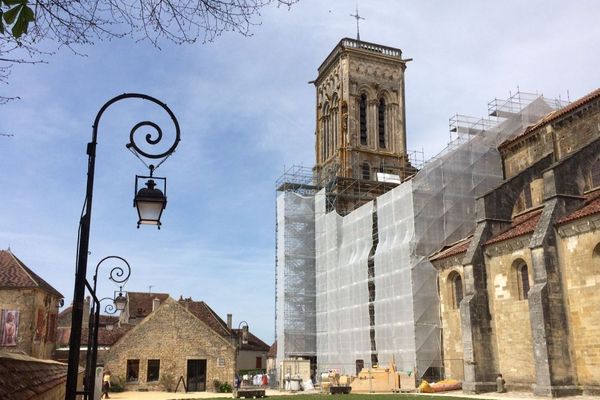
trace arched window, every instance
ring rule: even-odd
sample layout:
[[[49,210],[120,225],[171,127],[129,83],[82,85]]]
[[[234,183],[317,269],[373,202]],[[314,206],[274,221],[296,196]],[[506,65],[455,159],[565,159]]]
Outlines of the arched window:
[[[522,260],[517,260],[513,265],[515,266],[516,278],[517,295],[519,300],[524,300],[528,299],[528,294],[530,287],[529,277],[528,272],[528,267],[526,263]]]
[[[370,165],[366,162],[362,164],[362,179],[366,180],[370,180]]]
[[[361,145],[367,145],[367,97],[365,93],[360,96],[359,107],[359,119],[360,141]]]
[[[596,258],[599,263],[600,261],[600,243],[598,243],[595,247],[593,251],[593,254],[592,256],[595,260]]]
[[[330,145],[330,108],[328,103],[326,103],[323,108],[322,125],[322,156],[323,162],[329,157]]]
[[[334,93],[332,102],[331,119],[331,152],[333,155],[337,151],[338,145],[338,137],[339,115],[339,101],[336,93],[335,95]]]
[[[597,158],[593,164],[592,163],[591,173],[590,171],[591,189],[600,187],[600,158]]]
[[[386,103],[383,97],[379,99],[378,112],[378,124],[379,146],[381,148],[386,148],[385,133],[385,127],[386,107]]]
[[[461,302],[464,296],[462,280],[461,276],[458,272],[454,271],[449,275],[448,280],[450,284],[451,304],[454,309],[459,308]]]

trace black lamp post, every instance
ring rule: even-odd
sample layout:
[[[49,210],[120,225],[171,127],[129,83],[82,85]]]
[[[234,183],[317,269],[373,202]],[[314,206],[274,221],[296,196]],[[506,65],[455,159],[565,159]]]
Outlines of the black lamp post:
[[[120,284],[126,284],[131,274],[131,268],[128,262],[124,258],[117,256],[108,256],[99,261],[96,266],[93,278],[93,284],[91,287],[86,278],[86,286],[94,300],[93,305],[90,311],[91,316],[89,320],[86,368],[84,380],[84,395],[93,398],[95,389],[95,372],[97,360],[98,339],[100,310],[100,303],[105,300],[111,300],[111,303],[107,304],[104,311],[112,315],[118,311],[123,311],[127,303],[127,299],[123,294],[122,286],[119,287],[119,291],[115,291],[113,298],[107,297],[98,300],[96,291],[97,285],[98,271],[101,265],[113,263],[109,275],[109,279],[114,282]]]
[[[136,144],[137,130],[149,127],[154,130],[153,134],[147,133],[144,138],[147,145],[156,145],[162,141],[163,137],[162,129],[156,124],[150,121],[143,121],[136,124],[130,131],[129,142],[125,146],[140,159],[144,158],[160,160],[156,167],[150,164],[150,177],[136,176],[136,191],[139,178],[148,180],[147,187],[153,194],[152,198],[158,200],[159,196],[152,190],[156,190],[149,181],[161,180],[163,184],[163,198],[162,207],[157,215],[157,201],[149,204],[147,200],[148,196],[137,199],[139,192],[137,192],[134,204],[138,209],[140,220],[137,224],[144,223],[160,226],[160,218],[166,202],[164,195],[166,188],[166,178],[153,177],[153,171],[172,154],[180,141],[180,129],[179,124],[175,116],[168,106],[155,98],[144,94],[126,93],[115,97],[104,104],[98,112],[94,121],[91,141],[87,146],[88,163],[86,192],[83,212],[80,220],[78,242],[77,260],[73,302],[69,357],[65,400],[75,400],[78,394],[83,394],[86,399],[91,393],[86,389],[82,392],[77,392],[77,383],[84,299],[86,286],[91,289],[86,279],[93,194],[95,164],[98,128],[100,120],[105,111],[113,104],[124,99],[135,99],[148,101],[161,107],[170,116],[175,128],[175,137],[171,146],[165,151],[157,154],[145,152]],[[153,211],[148,218],[142,221],[142,216],[147,217],[148,205]]]
[[[234,382],[233,397],[237,399],[237,393],[236,376],[240,381],[241,386],[241,377],[238,376],[238,358],[240,349],[242,345],[248,343],[248,339],[249,327],[247,321],[241,321],[238,326],[238,332],[236,336],[235,358],[234,375]],[[241,329],[241,336],[238,334]]]

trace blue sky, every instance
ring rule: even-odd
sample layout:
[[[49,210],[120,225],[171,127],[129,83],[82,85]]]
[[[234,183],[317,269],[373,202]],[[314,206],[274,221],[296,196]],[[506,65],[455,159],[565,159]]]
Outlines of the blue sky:
[[[89,268],[106,255],[126,257],[134,269],[126,290],[163,292],[205,301],[223,317],[233,312],[235,326],[244,318],[252,331],[268,343],[273,342],[274,326],[275,181],[291,164],[314,164],[314,87],[307,83],[315,78],[317,67],[342,37],[355,37],[354,1],[303,0],[291,8],[266,8],[251,38],[226,33],[213,43],[177,46],[162,42],[161,50],[133,39],[107,41],[79,49],[85,58],[62,48],[43,65],[16,67],[3,93],[18,96],[22,99],[1,107],[0,132],[15,135],[0,138],[0,248],[8,248],[71,301],[73,289],[77,226],[85,189],[86,143],[90,140],[92,120],[103,103],[122,92],[142,92],[158,98],[170,105],[182,127],[182,140],[176,152],[156,173],[168,178],[168,202],[161,231],[147,227],[136,229],[137,216],[132,206],[134,175],[146,173],[142,164],[125,149],[131,127],[143,117],[160,116],[155,109],[128,103],[114,105],[100,125]],[[426,159],[438,153],[449,141],[448,118],[455,113],[485,116],[488,101],[520,90],[573,100],[599,87],[600,3],[590,0],[567,4],[559,1],[447,2],[389,1],[360,1],[361,39],[403,49],[404,58],[413,58],[406,71],[408,149],[424,150]],[[104,273],[100,284],[102,295],[110,295],[115,288]]]

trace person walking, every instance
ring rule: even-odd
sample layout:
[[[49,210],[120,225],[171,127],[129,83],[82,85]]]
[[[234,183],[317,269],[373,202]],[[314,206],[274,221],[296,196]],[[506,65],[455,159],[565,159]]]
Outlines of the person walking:
[[[106,398],[106,399],[110,398],[109,395],[109,389],[111,385],[110,378],[111,378],[110,371],[108,370],[104,373],[103,377],[103,381],[102,388],[103,394],[100,398]]]

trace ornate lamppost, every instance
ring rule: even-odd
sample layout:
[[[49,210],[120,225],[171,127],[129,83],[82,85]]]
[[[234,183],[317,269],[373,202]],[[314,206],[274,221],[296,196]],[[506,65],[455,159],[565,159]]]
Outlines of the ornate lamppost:
[[[234,375],[234,389],[232,390],[234,398],[237,398],[237,390],[238,388],[236,384],[236,376],[239,381],[241,386],[241,377],[238,376],[238,359],[239,353],[241,346],[248,343],[248,339],[249,327],[248,323],[245,321],[241,321],[238,326],[238,332],[236,335],[235,360]],[[238,334],[241,329],[241,336]]]
[[[89,320],[87,352],[87,358],[84,382],[84,391],[87,392],[87,396],[93,398],[95,390],[95,373],[97,360],[98,344],[98,337],[100,314],[100,302],[107,300],[112,301],[105,306],[105,312],[109,314],[114,314],[118,311],[124,311],[128,299],[124,296],[122,288],[127,282],[131,274],[131,268],[128,262],[124,258],[117,256],[108,256],[99,261],[96,266],[91,287],[86,278],[86,285],[93,299],[93,304],[90,311],[91,316]],[[114,296],[98,299],[96,291],[97,285],[98,271],[101,265],[106,265],[111,263],[112,267],[108,276],[110,280],[120,285],[119,290],[114,292]]]
[[[149,176],[135,176],[136,188],[134,204],[138,211],[138,229],[140,224],[156,225],[159,229],[161,225],[160,219],[162,212],[166,206],[166,178],[153,177],[154,171],[159,166],[173,153],[180,140],[180,129],[179,124],[175,116],[168,106],[155,98],[144,94],[132,93],[127,93],[115,97],[104,104],[97,114],[93,124],[92,139],[87,146],[88,163],[86,192],[84,206],[79,226],[77,260],[73,302],[69,357],[65,400],[75,400],[77,394],[82,394],[86,397],[92,394],[86,389],[82,392],[77,392],[77,381],[79,362],[79,355],[85,290],[89,285],[86,279],[93,194],[97,139],[99,123],[105,111],[114,103],[127,99],[135,99],[147,101],[159,106],[170,116],[175,128],[175,138],[173,143],[166,151],[157,153],[149,153],[141,149],[136,142],[137,132],[140,128],[151,128],[154,132],[145,134],[145,143],[152,146],[159,144],[163,138],[163,131],[156,123],[149,121],[143,121],[136,124],[130,131],[129,142],[125,146],[141,160],[144,158],[160,160],[156,166],[149,165]],[[145,186],[138,190],[138,182],[145,182]],[[162,190],[157,188],[157,181],[161,183]]]

